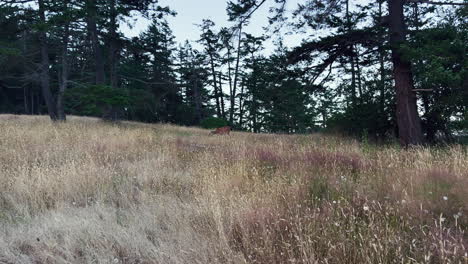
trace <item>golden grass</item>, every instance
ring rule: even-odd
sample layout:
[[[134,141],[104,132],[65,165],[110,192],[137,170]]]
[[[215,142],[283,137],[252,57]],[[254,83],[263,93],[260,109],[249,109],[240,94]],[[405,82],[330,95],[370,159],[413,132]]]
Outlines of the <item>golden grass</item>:
[[[377,147],[342,138],[322,135],[262,135],[234,132],[229,136],[210,136],[207,130],[166,125],[149,125],[127,122],[112,124],[89,118],[70,117],[67,123],[53,124],[43,117],[0,115],[0,263],[464,263],[468,263],[468,152],[465,146],[403,150],[395,146]]]

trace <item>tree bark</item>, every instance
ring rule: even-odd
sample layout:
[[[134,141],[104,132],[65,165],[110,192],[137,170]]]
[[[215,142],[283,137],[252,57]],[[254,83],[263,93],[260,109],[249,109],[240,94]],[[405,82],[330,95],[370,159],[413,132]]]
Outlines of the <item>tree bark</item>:
[[[87,26],[91,41],[94,58],[95,66],[95,83],[98,85],[105,85],[105,79],[104,62],[102,53],[99,41],[97,26],[97,8],[95,0],[87,0],[86,4],[87,6]]]
[[[56,121],[57,117],[55,106],[53,102],[52,94],[50,88],[50,76],[49,69],[50,65],[48,48],[47,37],[45,30],[41,30],[39,34],[40,49],[41,57],[41,63],[40,78],[42,94],[51,120]],[[45,6],[43,0],[38,0],[39,10],[39,17],[42,24],[44,25],[46,24],[45,11]]]
[[[417,102],[415,93],[413,91],[414,85],[412,75],[411,63],[403,58],[400,47],[406,40],[403,7],[405,0],[388,0],[389,10],[389,15],[390,43],[392,52],[393,72],[395,82],[396,98],[396,116],[399,134],[399,141],[404,146],[423,144],[423,139],[421,123],[417,110]]]

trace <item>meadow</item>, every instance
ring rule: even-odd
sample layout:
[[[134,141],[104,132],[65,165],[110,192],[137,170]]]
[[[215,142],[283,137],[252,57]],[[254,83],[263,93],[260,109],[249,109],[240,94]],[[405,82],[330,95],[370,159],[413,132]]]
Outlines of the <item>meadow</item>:
[[[321,134],[301,135],[281,135],[232,132],[230,136],[210,135],[208,130],[160,124],[156,125],[125,122],[114,124],[90,118],[70,117],[66,123],[53,124],[46,117],[0,115],[0,263],[321,263],[468,263],[468,148],[460,145],[403,149],[395,145],[380,146],[341,137]]]

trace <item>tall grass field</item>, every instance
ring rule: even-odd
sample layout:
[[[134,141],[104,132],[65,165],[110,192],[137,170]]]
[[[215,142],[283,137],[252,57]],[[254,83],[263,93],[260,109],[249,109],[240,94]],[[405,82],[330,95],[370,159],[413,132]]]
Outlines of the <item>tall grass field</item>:
[[[70,117],[66,123],[53,124],[45,117],[0,115],[0,263],[266,263],[404,263],[468,263],[468,148],[460,145],[403,149],[397,146],[377,146],[339,137],[318,134],[304,135],[282,135],[233,132],[229,135],[210,135],[208,130],[167,125],[154,125],[124,122],[114,124],[90,118]]]

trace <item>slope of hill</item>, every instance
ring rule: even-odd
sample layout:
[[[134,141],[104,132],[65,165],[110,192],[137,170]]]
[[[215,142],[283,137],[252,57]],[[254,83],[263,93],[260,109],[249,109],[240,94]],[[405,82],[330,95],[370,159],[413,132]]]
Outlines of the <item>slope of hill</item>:
[[[467,263],[468,241],[468,156],[466,147],[426,148],[403,150],[396,146],[380,147],[363,144],[347,139],[322,135],[263,135],[234,132],[229,136],[210,136],[207,130],[166,125],[152,125],[133,123],[111,124],[88,118],[71,117],[67,123],[53,124],[43,117],[0,115],[0,263]]]

